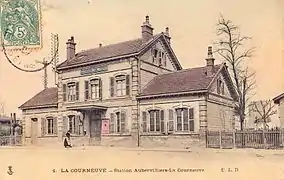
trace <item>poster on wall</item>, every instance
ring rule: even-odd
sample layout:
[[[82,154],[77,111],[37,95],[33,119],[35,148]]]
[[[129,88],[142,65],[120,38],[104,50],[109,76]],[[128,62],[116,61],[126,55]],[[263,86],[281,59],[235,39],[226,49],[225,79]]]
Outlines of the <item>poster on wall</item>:
[[[102,126],[101,133],[104,134],[109,134],[109,119],[105,119],[107,118],[103,119],[102,120]]]

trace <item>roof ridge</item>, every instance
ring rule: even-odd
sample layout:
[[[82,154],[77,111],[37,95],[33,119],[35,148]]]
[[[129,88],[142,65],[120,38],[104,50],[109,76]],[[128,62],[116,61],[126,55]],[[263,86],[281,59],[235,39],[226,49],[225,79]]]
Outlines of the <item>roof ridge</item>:
[[[171,74],[185,72],[190,70],[197,69],[205,68],[207,66],[197,66],[199,67],[188,68],[176,71],[168,72],[157,76],[159,76]],[[222,65],[222,63],[218,64],[215,64],[214,67],[216,67]]]
[[[129,42],[134,41],[136,41],[141,39],[143,38],[138,38],[130,40],[129,40],[117,42],[115,43],[104,45],[102,47],[98,47],[86,49],[79,52],[75,54],[75,56],[80,54],[81,53],[92,50],[106,48],[107,47],[116,45]]]
[[[111,46],[118,45],[124,43],[130,42],[133,41],[142,40],[141,36],[140,38],[131,39],[129,40],[121,41],[105,45],[103,45],[100,47],[91,48],[83,50],[75,54],[75,56],[87,51],[98,49],[105,48]],[[161,35],[161,33],[157,33],[159,34],[155,34],[154,33],[153,38],[151,38],[148,42],[141,44],[143,45],[147,44],[153,40],[154,40],[155,37],[159,35]]]

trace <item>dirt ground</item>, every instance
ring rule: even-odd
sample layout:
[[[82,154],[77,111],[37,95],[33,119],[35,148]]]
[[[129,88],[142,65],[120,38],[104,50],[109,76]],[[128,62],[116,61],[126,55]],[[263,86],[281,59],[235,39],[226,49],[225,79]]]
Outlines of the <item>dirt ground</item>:
[[[108,179],[112,180],[122,179],[127,180],[133,179],[137,180],[152,179],[172,179],[176,180],[183,179],[206,179],[221,179],[232,180],[237,179],[260,180],[264,179],[275,180],[284,180],[284,150],[259,150],[249,149],[227,150],[199,148],[187,150],[161,149],[130,149],[110,147],[77,147],[70,149],[65,149],[60,147],[56,148],[30,147],[16,147],[12,148],[6,147],[0,148],[0,180],[31,180],[39,178],[45,180],[81,180]],[[8,175],[8,165],[12,166],[13,175]]]

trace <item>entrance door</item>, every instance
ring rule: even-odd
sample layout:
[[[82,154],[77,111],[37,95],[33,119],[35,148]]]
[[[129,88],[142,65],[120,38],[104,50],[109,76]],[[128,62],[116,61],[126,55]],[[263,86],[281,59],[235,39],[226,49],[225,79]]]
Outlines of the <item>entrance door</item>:
[[[32,118],[31,121],[31,143],[32,145],[36,145],[37,143],[38,129],[38,119],[36,118]]]
[[[93,112],[92,112],[90,120],[90,144],[93,145],[100,145],[101,139],[101,115],[100,111],[95,111]]]

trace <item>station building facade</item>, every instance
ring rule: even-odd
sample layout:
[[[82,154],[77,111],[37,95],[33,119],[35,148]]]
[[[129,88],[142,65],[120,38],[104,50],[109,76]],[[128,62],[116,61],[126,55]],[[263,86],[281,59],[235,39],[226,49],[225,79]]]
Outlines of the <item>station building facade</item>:
[[[211,46],[207,50],[208,57],[204,61],[205,66],[186,69],[182,68],[171,46],[171,39],[168,28],[163,32],[155,34],[147,16],[141,27],[141,38],[104,46],[100,45],[95,48],[76,53],[76,43],[73,36],[66,42],[67,59],[57,67],[58,73],[58,86],[45,89],[20,106],[23,116],[23,125],[24,141],[26,145],[52,145],[61,143],[67,131],[71,132],[72,140],[75,145],[139,146],[169,146],[178,147],[200,142],[200,137],[207,130],[234,129],[234,103],[238,98],[228,71],[226,64],[215,64]]]

